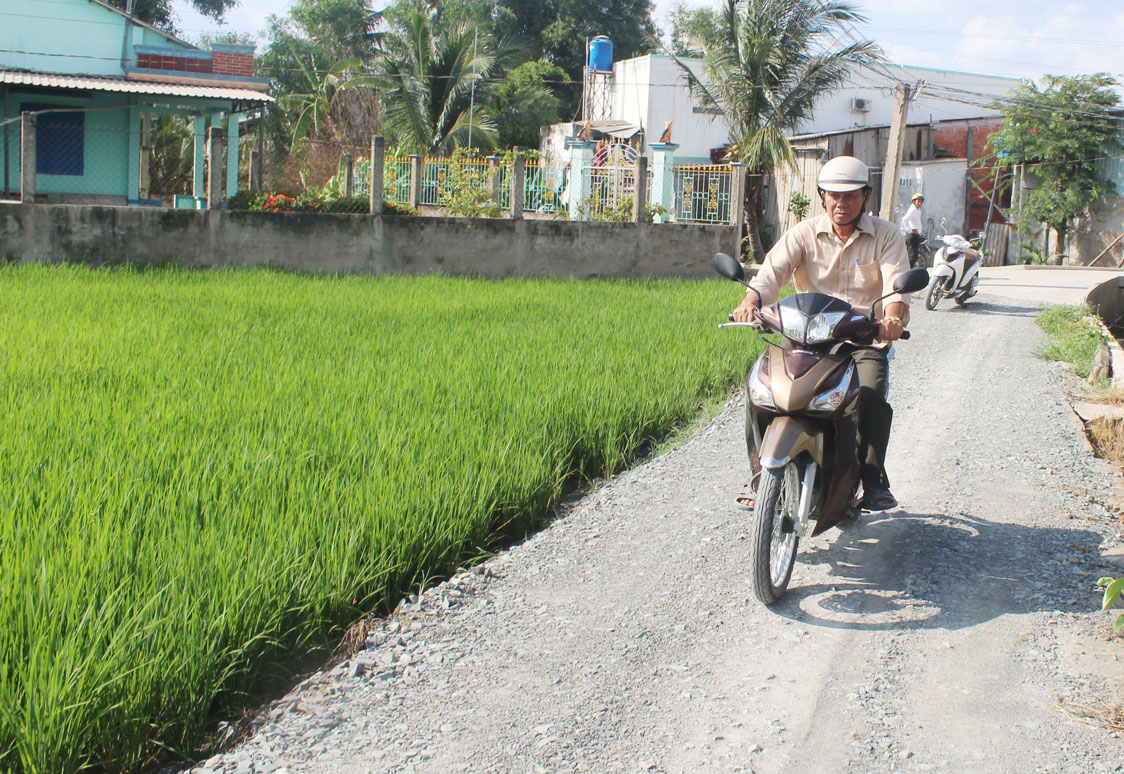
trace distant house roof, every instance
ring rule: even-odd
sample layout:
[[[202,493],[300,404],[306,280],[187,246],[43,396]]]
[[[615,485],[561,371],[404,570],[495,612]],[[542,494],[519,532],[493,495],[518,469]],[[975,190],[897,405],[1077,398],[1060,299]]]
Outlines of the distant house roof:
[[[793,141],[812,140],[848,134],[855,134],[863,132],[890,130],[890,124],[876,124],[878,125],[855,126],[845,128],[789,135],[788,140]],[[908,127],[924,127],[941,124],[988,123],[1003,120],[1001,116],[991,115],[993,116],[981,116],[943,119],[932,121],[907,123]]]
[[[129,80],[124,77],[65,75],[12,70],[0,70],[0,83],[6,84],[76,90],[90,90],[162,96],[191,97],[263,102],[274,102],[273,98],[263,92],[251,89],[216,86],[189,85],[148,81]]]

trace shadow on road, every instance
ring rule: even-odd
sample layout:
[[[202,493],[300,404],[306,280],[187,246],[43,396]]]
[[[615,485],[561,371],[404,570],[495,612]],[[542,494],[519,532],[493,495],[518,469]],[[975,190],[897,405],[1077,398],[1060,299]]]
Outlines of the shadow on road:
[[[929,314],[946,314],[953,313],[957,314],[974,313],[1019,317],[1035,317],[1042,312],[1042,307],[1020,305],[1016,302],[1008,303],[1000,303],[989,301],[970,300],[966,305],[961,306],[951,302],[940,306]]]
[[[997,523],[966,515],[954,516],[899,513],[868,515],[837,533],[835,539],[801,552],[789,591],[783,601],[771,609],[781,616],[825,627],[864,630],[959,629],[1004,615],[1077,608],[1072,601],[1074,588],[1086,583],[1090,588],[1089,602],[1078,609],[1090,611],[1097,607],[1096,569],[1079,557],[1099,557],[1100,534],[1086,530],[1030,527],[1011,523]],[[830,583],[800,585],[801,566],[826,564],[832,577]]]

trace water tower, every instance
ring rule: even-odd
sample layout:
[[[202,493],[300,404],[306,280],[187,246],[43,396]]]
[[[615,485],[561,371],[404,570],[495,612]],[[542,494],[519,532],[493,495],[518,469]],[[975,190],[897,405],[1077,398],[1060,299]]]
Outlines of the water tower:
[[[582,120],[587,121],[605,120],[611,118],[613,47],[611,40],[606,36],[600,35],[587,42],[587,60],[583,72]]]

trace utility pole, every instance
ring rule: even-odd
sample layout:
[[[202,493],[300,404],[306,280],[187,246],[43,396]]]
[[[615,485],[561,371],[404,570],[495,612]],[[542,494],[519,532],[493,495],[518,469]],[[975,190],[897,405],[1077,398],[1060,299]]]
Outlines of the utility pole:
[[[911,87],[903,83],[896,86],[894,92],[894,104],[886,159],[883,169],[880,217],[886,220],[894,220],[894,211],[905,138],[909,102],[911,97]]]

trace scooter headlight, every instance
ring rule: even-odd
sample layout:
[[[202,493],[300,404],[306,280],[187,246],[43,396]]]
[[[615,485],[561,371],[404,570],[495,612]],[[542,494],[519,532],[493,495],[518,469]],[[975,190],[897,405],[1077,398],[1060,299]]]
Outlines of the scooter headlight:
[[[804,344],[808,323],[807,317],[795,308],[781,305],[780,310],[780,317],[783,335],[788,338],[799,343]]]
[[[760,358],[752,368],[748,379],[749,399],[755,406],[771,409],[776,408],[773,398],[770,385],[762,378],[761,367],[762,360]]]
[[[790,307],[782,307],[780,311],[782,330],[786,337],[803,345],[811,345],[831,340],[835,327],[847,314],[840,312],[822,313],[815,316],[810,319],[798,310]]]
[[[821,343],[832,339],[835,327],[846,315],[840,311],[830,313],[822,313],[813,318],[808,325],[805,343],[810,344]]]
[[[853,365],[846,372],[838,384],[815,396],[809,405],[809,411],[835,412],[842,406],[851,387],[854,371]]]

